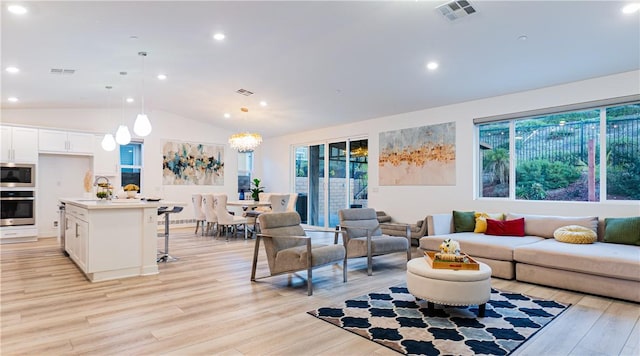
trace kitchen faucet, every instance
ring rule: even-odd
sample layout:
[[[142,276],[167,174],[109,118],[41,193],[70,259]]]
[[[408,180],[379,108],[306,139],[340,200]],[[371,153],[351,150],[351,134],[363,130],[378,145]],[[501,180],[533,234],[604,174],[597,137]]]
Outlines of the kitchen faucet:
[[[111,187],[109,179],[105,176],[97,176],[94,182],[94,186],[96,186],[100,187],[100,183],[98,182],[101,180],[105,180],[106,182],[106,198],[107,200],[111,200],[111,194],[110,187]]]

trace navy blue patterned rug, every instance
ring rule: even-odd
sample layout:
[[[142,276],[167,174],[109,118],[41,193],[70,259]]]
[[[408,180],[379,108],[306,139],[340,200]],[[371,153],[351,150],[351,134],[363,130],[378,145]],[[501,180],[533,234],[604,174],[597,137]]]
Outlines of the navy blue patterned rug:
[[[321,308],[307,312],[318,318],[404,354],[441,355],[476,355],[480,354],[495,355],[508,355],[570,306],[548,300],[535,299],[518,293],[505,292],[492,289],[491,299],[486,306],[485,317],[477,317],[478,306],[454,307],[436,305],[434,312],[429,312],[426,301],[416,298],[410,294],[405,286],[399,286],[377,293],[373,293],[349,300],[337,306]]]

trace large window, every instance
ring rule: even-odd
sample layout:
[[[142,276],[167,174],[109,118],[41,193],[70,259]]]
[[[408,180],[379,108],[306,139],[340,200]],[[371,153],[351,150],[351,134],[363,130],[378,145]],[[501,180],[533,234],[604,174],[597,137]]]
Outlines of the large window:
[[[122,186],[129,184],[135,184],[142,189],[141,179],[142,169],[142,153],[143,143],[139,142],[132,142],[128,144],[120,146],[121,181]]]
[[[523,200],[578,201],[593,201],[610,200],[640,200],[640,103],[598,107],[482,123],[477,123],[479,151],[478,197],[511,198]],[[606,186],[606,195],[600,193]],[[601,146],[607,147],[605,151],[601,152]],[[607,132],[601,132],[605,126]]]

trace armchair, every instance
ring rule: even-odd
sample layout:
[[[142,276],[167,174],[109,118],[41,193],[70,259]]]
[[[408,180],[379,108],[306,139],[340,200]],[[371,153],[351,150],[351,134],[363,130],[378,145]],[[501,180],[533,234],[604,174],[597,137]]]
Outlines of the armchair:
[[[339,216],[339,225],[336,230],[336,234],[334,242],[337,243],[337,235],[338,231],[343,231],[343,241],[347,251],[347,258],[367,257],[367,271],[369,276],[372,275],[372,268],[373,256],[397,252],[406,252],[407,261],[411,259],[411,233],[409,225],[405,225],[405,236],[392,236],[383,234],[379,224],[375,210],[370,208],[355,208],[351,209],[343,209],[338,212]]]
[[[264,241],[265,248],[270,274],[266,277],[303,270],[307,270],[307,294],[311,296],[313,291],[312,276],[312,268],[342,261],[343,267],[343,282],[347,282],[347,262],[345,249],[344,245],[312,245],[310,237],[306,235],[301,225],[301,219],[297,212],[276,213],[261,214],[258,218],[261,229],[261,233],[257,235],[254,251],[251,276],[251,281],[255,281],[260,242]]]

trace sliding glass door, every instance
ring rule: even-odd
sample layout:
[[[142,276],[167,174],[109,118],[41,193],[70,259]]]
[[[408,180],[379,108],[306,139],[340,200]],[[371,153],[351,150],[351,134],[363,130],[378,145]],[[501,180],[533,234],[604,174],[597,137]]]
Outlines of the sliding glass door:
[[[357,139],[294,147],[295,157],[295,186],[294,191],[299,194],[298,203],[296,207],[301,216],[303,222],[313,226],[332,227],[338,224],[338,210],[349,207],[367,207],[368,177],[368,150],[367,139]]]

